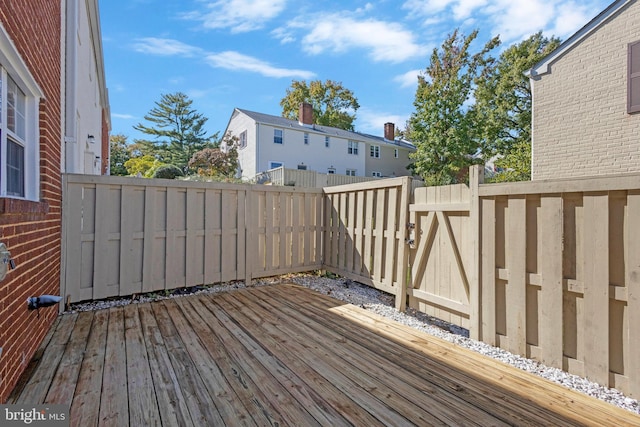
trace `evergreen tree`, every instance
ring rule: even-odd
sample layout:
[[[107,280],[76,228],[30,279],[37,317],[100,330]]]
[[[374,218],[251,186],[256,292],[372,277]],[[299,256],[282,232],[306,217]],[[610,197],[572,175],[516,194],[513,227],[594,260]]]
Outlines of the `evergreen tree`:
[[[127,142],[127,137],[123,134],[115,134],[110,136],[110,175],[123,176],[129,175],[124,163],[130,159],[131,155],[130,151],[130,147]]]
[[[192,102],[185,93],[178,92],[173,94],[163,94],[155,107],[143,118],[149,123],[147,125],[140,123],[133,128],[154,138],[150,140],[135,140],[137,145],[143,153],[152,155],[162,163],[175,165],[186,171],[188,163],[194,153],[212,145],[204,129],[207,118],[192,108]]]

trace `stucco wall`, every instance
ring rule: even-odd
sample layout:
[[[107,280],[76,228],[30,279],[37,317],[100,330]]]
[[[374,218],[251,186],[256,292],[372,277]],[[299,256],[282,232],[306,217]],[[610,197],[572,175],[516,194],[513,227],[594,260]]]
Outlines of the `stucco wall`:
[[[626,111],[627,99],[627,44],[640,39],[640,2],[636,1],[621,10],[572,49],[551,64],[550,73],[533,82],[533,180],[627,173],[640,171],[640,114],[629,115]]]

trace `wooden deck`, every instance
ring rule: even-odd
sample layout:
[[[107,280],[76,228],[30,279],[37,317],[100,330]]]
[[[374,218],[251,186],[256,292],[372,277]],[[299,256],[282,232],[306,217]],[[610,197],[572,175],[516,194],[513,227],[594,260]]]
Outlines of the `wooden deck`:
[[[27,374],[8,403],[58,403],[70,405],[72,425],[84,426],[103,425],[122,426],[163,425],[167,426],[244,425],[304,426],[449,425],[640,425],[640,416],[625,411],[355,307],[295,285],[279,285],[206,296],[200,295],[97,311],[60,315]]]

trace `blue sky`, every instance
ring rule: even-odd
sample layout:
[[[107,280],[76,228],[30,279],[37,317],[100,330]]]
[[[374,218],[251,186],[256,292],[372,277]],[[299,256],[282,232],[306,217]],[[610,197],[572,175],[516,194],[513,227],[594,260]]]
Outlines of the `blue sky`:
[[[357,131],[378,135],[383,135],[383,124],[390,121],[402,128],[412,111],[418,73],[428,65],[430,53],[457,27],[465,34],[479,28],[476,49],[495,35],[500,35],[504,47],[519,41],[538,31],[565,39],[587,23],[610,4],[609,0],[383,0],[376,1],[340,0],[320,1],[316,0],[101,0],[100,7],[105,66],[112,116],[112,134],[124,133],[130,140],[144,136],[132,129],[164,94],[182,91],[192,99],[194,108],[209,119],[205,127],[209,134],[223,133],[234,107],[280,116],[280,101],[293,80],[335,80],[353,91],[360,104],[355,125]]]

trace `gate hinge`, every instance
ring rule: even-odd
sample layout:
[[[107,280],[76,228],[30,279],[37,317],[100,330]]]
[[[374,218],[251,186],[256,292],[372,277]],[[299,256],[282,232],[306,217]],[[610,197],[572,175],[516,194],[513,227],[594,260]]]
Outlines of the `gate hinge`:
[[[415,223],[410,223],[412,222],[408,223],[407,224],[407,228],[411,230],[411,229],[415,229]]]

